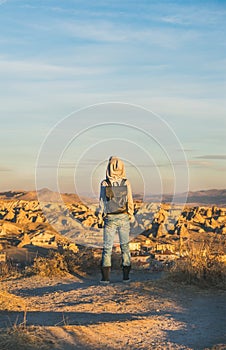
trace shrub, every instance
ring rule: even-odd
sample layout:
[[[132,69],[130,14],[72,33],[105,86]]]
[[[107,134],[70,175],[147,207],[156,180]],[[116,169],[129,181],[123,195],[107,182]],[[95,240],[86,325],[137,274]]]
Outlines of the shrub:
[[[93,249],[86,247],[80,247],[80,249],[78,253],[73,253],[72,251],[68,250],[64,251],[64,258],[67,264],[68,270],[71,273],[90,273],[100,266],[100,257],[96,256],[94,253]]]
[[[5,261],[7,262],[1,262],[0,265],[0,278],[3,278],[11,276],[18,276],[19,272],[18,266],[14,264],[9,260]]]
[[[34,259],[34,263],[32,268],[32,272],[39,275],[48,277],[57,276],[62,276],[68,273],[68,269],[67,264],[64,258],[64,256],[57,252],[50,251],[47,257],[38,257]]]
[[[198,245],[195,245],[194,242],[187,249],[186,255],[178,259],[172,267],[170,271],[170,276],[175,280],[180,281],[191,284],[195,284],[201,286],[219,286],[226,287],[226,264],[219,259],[219,255],[213,253],[211,247],[211,243],[203,242],[202,246]]]
[[[95,268],[100,266],[100,262],[98,258],[94,257],[93,250],[85,247],[82,247],[78,253],[74,253],[74,252],[70,250],[66,250],[61,253],[57,252],[51,251],[47,257],[39,257],[35,258],[32,268],[27,270],[26,275],[31,273],[36,274],[43,276],[49,277],[56,276],[62,276],[68,273],[75,274],[80,274],[78,275],[89,273],[95,269]]]

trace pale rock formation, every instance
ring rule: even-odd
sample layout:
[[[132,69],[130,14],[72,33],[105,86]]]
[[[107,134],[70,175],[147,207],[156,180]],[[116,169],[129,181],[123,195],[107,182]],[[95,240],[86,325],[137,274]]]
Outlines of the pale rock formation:
[[[159,224],[164,223],[168,215],[168,214],[164,209],[160,209],[159,212],[157,212],[154,216],[154,223],[158,223]]]
[[[30,244],[31,242],[31,240],[28,234],[26,233],[25,233],[21,241],[18,245],[18,248],[21,248],[25,246]]]
[[[215,229],[219,227],[220,225],[220,223],[216,220],[213,218],[210,219],[210,224],[213,229]]]
[[[15,213],[13,209],[10,209],[6,214],[4,217],[4,220],[11,221],[15,221]]]
[[[205,219],[198,211],[194,216],[192,221],[195,223],[202,224],[206,223],[205,222]]]
[[[224,227],[223,225],[221,232],[222,234],[226,234],[226,224]]]
[[[82,221],[82,225],[85,227],[92,227],[94,225],[95,221],[95,220],[92,216],[88,216],[85,220]]]
[[[2,233],[0,234],[9,235],[19,235],[24,232],[23,228],[19,225],[15,223],[7,221],[3,222],[1,227]]]
[[[207,218],[211,218],[212,216],[212,209],[210,208],[208,208],[206,212],[206,216]]]
[[[220,214],[222,215],[219,215],[217,219],[218,223],[223,224],[221,223],[226,223],[226,216],[224,214]]]
[[[168,232],[164,223],[163,223],[159,224],[159,225],[157,229],[155,237],[159,237],[168,235]]]
[[[183,223],[182,225],[178,227],[178,235],[185,237],[185,236],[189,236],[189,232],[187,226]]]
[[[150,220],[146,219],[144,219],[143,224],[143,225],[145,229],[146,230],[147,230],[152,228],[152,224]]]
[[[16,222],[19,223],[25,224],[33,221],[31,220],[29,215],[28,212],[27,212],[22,209],[21,208],[17,216],[16,217]]]
[[[39,233],[45,231],[46,227],[50,227],[52,232],[61,234],[78,242],[87,242],[91,244],[95,244],[101,242],[102,232],[98,227],[97,222],[97,205],[90,205],[89,207],[81,203],[50,203],[46,202],[41,206],[38,201],[31,201],[18,200],[14,201],[0,201],[0,217],[1,221],[11,226],[6,227],[0,226],[0,230],[1,234],[20,234],[24,231],[30,235],[30,231]],[[202,207],[188,207],[182,208],[178,205],[173,205],[165,204],[161,205],[154,203],[140,203],[136,206],[135,216],[135,220],[131,225],[131,235],[135,237],[139,234],[143,234],[151,239],[154,237],[167,237],[171,235],[178,239],[177,235],[184,237],[189,236],[189,232],[194,231],[201,234],[208,232],[215,232],[221,234],[226,234],[226,208],[220,208],[214,207],[210,208]]]

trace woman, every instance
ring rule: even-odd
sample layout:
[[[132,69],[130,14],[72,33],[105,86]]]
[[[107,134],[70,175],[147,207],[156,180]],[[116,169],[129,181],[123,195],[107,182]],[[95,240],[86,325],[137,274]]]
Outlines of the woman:
[[[106,172],[106,178],[101,183],[99,214],[99,223],[104,222],[103,244],[102,261],[101,260],[102,283],[110,283],[111,256],[115,233],[118,232],[122,257],[123,279],[124,283],[129,281],[129,274],[131,267],[129,244],[130,221],[133,220],[134,207],[130,182],[126,178],[124,163],[119,158],[111,156],[109,160]]]

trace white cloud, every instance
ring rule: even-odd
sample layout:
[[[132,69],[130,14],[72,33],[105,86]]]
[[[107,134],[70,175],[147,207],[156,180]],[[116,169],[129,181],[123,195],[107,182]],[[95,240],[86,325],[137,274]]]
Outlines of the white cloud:
[[[221,159],[219,158],[209,158],[210,159],[209,161],[207,157],[206,159],[205,157],[204,160],[188,160],[189,168],[191,171],[195,170],[203,172],[207,171],[206,175],[206,179],[209,179],[210,184],[212,182],[213,184],[213,179],[215,178],[216,174],[220,174],[218,175],[221,176],[221,180],[219,180],[223,183],[225,183],[225,177],[222,177],[222,172],[225,172],[226,168],[224,165],[225,164],[220,163],[216,164],[216,162],[212,161],[211,160]],[[215,175],[214,175],[211,180],[211,176],[212,171]]]
[[[203,168],[201,169],[208,168],[215,168],[215,164],[212,162],[207,161],[195,160],[190,160],[188,161],[189,165],[189,166],[199,168]]]
[[[0,166],[0,172],[10,172],[13,170],[11,169],[6,167]]]
[[[201,3],[199,1],[196,5],[194,1],[193,4],[177,4],[175,3],[168,7],[162,7],[162,16],[159,17],[159,20],[166,23],[180,25],[198,25],[196,26],[205,25],[210,26],[215,25],[219,28],[219,24],[225,24],[226,11],[224,6],[221,6],[220,2],[214,6],[211,7]]]
[[[113,21],[95,20],[90,21],[84,20],[77,20],[73,22],[61,20],[51,24],[52,26],[59,29],[66,34],[78,39],[98,42],[103,43],[120,43],[124,44],[127,43],[135,45],[145,43],[149,45],[154,45],[159,47],[172,48],[178,47],[186,42],[194,40],[198,35],[196,31],[190,29],[188,30],[181,30],[179,31],[173,28],[161,28],[146,26],[136,26],[132,23],[119,24]]]
[[[100,67],[92,66],[84,66],[80,65],[74,66],[69,66],[57,65],[39,62],[32,61],[6,60],[0,59],[0,69],[1,77],[13,77],[14,79],[19,77],[22,80],[27,79],[31,80],[36,77],[40,79],[41,78],[45,79],[52,76],[56,77],[59,76],[68,77],[86,75],[90,76],[91,75],[98,75],[107,71],[109,72],[109,68]]]
[[[196,158],[202,159],[213,160],[226,160],[226,155],[218,154],[214,154],[212,155],[203,155],[195,157]]]

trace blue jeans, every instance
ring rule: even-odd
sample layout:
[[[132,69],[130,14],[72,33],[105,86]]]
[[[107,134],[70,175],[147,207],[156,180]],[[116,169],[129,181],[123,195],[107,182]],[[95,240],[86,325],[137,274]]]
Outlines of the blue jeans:
[[[122,266],[130,266],[131,264],[130,258],[129,243],[130,224],[128,214],[122,213],[124,214],[109,214],[105,217],[104,222],[104,239],[102,257],[102,266],[107,267],[111,267],[111,261],[112,249],[114,241],[115,233],[117,232],[119,236],[120,245],[122,257]]]

